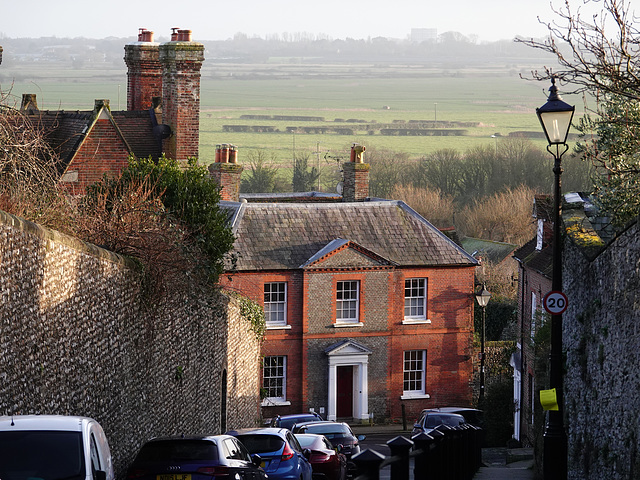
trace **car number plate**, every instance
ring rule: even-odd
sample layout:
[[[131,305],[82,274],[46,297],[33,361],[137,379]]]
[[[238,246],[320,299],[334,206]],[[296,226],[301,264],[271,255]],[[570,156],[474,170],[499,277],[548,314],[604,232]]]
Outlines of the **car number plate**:
[[[157,476],[157,480],[191,480],[191,474],[186,474],[178,473],[176,474],[158,474]]]

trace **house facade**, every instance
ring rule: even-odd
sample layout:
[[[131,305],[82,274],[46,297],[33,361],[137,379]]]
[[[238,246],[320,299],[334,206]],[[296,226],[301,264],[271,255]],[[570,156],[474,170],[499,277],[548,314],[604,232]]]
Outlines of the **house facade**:
[[[542,324],[544,312],[542,302],[545,295],[552,290],[553,228],[552,214],[553,202],[549,195],[536,195],[534,199],[533,216],[537,223],[537,236],[515,251],[513,255],[518,264],[518,323],[519,339],[516,352],[512,356],[510,362],[514,372],[514,405],[515,405],[513,438],[528,446],[536,445],[536,431],[534,427],[536,420],[542,421],[543,412],[536,392],[547,386],[536,383],[535,352],[535,339],[536,333]]]
[[[385,419],[400,420],[404,412],[411,422],[421,409],[433,406],[472,404],[473,292],[476,260],[401,201],[367,199],[369,165],[361,161],[363,148],[355,145],[349,162],[344,167],[344,197],[317,193],[282,196],[259,195],[221,202],[229,214],[236,240],[234,248],[235,261],[223,278],[223,287],[242,293],[264,306],[268,329],[262,349],[263,417],[313,410],[330,419],[350,419],[363,422]],[[209,167],[213,173],[224,169],[224,164]]]

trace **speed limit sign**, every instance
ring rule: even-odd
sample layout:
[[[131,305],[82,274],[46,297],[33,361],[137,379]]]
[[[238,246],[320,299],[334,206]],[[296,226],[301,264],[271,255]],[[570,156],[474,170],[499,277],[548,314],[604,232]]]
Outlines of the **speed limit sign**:
[[[567,308],[568,304],[568,300],[566,296],[563,292],[555,291],[551,291],[544,297],[543,302],[544,307],[547,312],[553,315],[559,315],[563,313]]]

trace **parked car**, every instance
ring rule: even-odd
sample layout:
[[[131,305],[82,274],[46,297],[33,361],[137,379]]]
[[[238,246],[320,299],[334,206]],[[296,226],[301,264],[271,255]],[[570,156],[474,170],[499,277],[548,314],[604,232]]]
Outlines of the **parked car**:
[[[420,433],[429,433],[434,429],[442,424],[454,427],[466,423],[465,418],[461,415],[453,413],[446,413],[431,409],[424,409],[421,413],[412,430],[411,437]]]
[[[310,434],[294,434],[302,448],[311,450],[311,454],[309,458],[312,467],[314,479],[339,480],[345,480],[347,473],[347,461],[345,455],[335,449],[329,441],[324,435]]]
[[[356,436],[353,432],[348,424],[343,422],[323,421],[317,421],[294,425],[293,430],[294,433],[310,433],[324,435],[335,448],[341,447],[341,452],[345,455],[348,461],[354,455],[360,452],[359,442],[367,438],[363,435]]]
[[[115,480],[111,455],[107,439],[100,424],[91,418],[75,416],[37,415],[0,417],[0,478],[4,480],[24,480],[28,479],[49,480],[69,479],[78,480]]]
[[[466,422],[478,427],[484,428],[484,422],[483,411],[478,409],[471,408],[465,407],[441,407],[429,409],[431,410],[446,413],[453,413],[461,415],[465,418]]]
[[[308,412],[310,413],[293,414],[278,416],[272,418],[269,424],[270,427],[275,427],[291,429],[295,423],[300,423],[314,421],[322,421],[323,419],[318,413],[314,412]]]
[[[356,436],[353,432],[348,424],[343,422],[323,421],[317,421],[294,425],[293,430],[294,433],[310,433],[323,435],[327,438],[334,448],[339,449],[345,456],[347,460],[347,469],[349,474],[353,473],[355,469],[355,465],[351,460],[352,456],[358,454],[360,450],[359,442],[367,438],[363,435]]]
[[[252,458],[246,448],[234,436],[224,435],[214,436],[191,436],[159,437],[146,442],[140,449],[127,472],[127,480],[154,480],[162,478],[164,480],[209,480],[213,478],[223,480],[234,480],[238,479],[255,480],[266,479],[267,475],[260,466],[261,460],[259,456]]]
[[[240,440],[251,454],[258,454],[262,459],[261,465],[270,479],[279,479],[312,480],[312,467],[308,460],[310,450],[304,450],[289,429],[267,427],[269,428],[232,430],[227,433],[236,437]]]

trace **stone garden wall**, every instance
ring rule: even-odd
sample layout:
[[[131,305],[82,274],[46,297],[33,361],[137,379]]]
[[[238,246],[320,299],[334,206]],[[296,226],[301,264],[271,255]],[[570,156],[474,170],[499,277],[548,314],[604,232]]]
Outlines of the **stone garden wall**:
[[[259,418],[259,343],[240,313],[237,299],[214,293],[208,298],[171,297],[152,308],[141,307],[139,276],[136,264],[130,260],[7,214],[0,211],[0,414],[58,414],[91,416],[101,423],[109,439],[118,477],[123,478],[127,466],[141,443],[154,436],[177,434],[219,433],[229,427],[236,428],[255,425]]]

